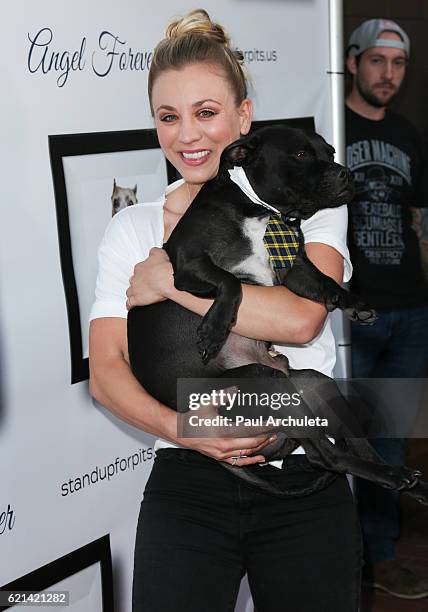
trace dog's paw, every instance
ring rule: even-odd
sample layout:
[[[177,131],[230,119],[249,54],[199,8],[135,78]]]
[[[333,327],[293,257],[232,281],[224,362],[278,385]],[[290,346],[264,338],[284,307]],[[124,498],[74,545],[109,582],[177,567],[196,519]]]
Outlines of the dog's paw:
[[[206,326],[203,321],[197,330],[197,346],[203,362],[205,365],[213,358],[217,356],[226,341],[228,333],[228,329],[218,328],[213,330],[211,326],[207,325]]]
[[[407,491],[412,489],[418,485],[421,474],[420,470],[414,470],[404,467],[401,469],[402,474],[402,480],[401,484],[397,488],[397,490],[402,491]]]
[[[333,311],[337,308],[341,309],[345,309],[345,305],[343,301],[343,297],[339,294],[335,294],[330,297],[330,298],[326,300],[325,305],[329,313]]]
[[[404,491],[423,505],[428,505],[428,483],[425,481],[419,481],[414,488]]]
[[[362,303],[357,303],[356,305],[346,308],[344,311],[346,315],[351,321],[356,322],[360,324],[367,325],[371,325],[377,320],[378,316],[375,310],[371,308],[366,304]]]

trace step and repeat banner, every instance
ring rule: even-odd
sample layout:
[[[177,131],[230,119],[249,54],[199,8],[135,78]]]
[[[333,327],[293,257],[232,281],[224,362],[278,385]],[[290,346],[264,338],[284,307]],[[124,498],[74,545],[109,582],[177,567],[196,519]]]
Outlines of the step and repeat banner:
[[[88,314],[93,299],[97,263],[96,250],[110,217],[122,206],[159,197],[172,175],[154,137],[147,95],[147,77],[153,51],[169,19],[195,8],[194,3],[178,0],[99,0],[70,2],[17,0],[9,5],[3,30],[0,63],[2,78],[1,126],[2,210],[0,244],[0,585],[11,589],[69,591],[69,609],[81,612],[111,611],[130,612],[134,533],[144,486],[154,458],[152,437],[124,423],[91,399],[88,389]],[[334,137],[330,42],[331,3],[321,0],[205,0],[202,6],[228,29],[236,46],[243,51],[251,78],[256,120],[312,117],[318,130],[331,142]],[[242,587],[237,608],[241,612],[254,610],[246,586]]]

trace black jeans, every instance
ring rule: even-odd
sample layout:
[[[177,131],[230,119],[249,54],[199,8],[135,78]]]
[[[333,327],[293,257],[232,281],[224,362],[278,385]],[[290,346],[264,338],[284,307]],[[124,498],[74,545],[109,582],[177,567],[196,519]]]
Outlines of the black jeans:
[[[257,612],[358,612],[361,558],[361,542],[359,525],[351,492],[346,477],[340,476],[324,489],[316,493],[296,499],[280,499],[248,485],[227,471],[217,462],[194,451],[179,449],[161,449],[158,453],[146,487],[139,518],[136,537],[133,591],[133,612],[229,612],[234,610],[241,579],[246,572]],[[269,465],[255,468],[278,483],[295,483],[310,484],[317,474],[303,455],[287,459],[287,466],[281,470]]]

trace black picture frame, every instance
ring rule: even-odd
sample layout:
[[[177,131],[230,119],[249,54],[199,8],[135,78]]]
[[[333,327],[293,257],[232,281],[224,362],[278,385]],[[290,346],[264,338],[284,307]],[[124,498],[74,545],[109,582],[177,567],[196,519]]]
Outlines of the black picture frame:
[[[155,129],[136,130],[54,135],[48,137],[49,150],[54,190],[59,246],[61,269],[66,301],[71,357],[71,385],[89,379],[89,368],[88,359],[83,356],[82,327],[75,271],[73,260],[72,243],[70,230],[69,207],[63,161],[63,157],[110,153],[117,153],[160,148]],[[176,171],[165,158],[167,182],[172,182],[176,177]]]
[[[100,564],[102,603],[102,612],[114,612],[114,601],[113,578],[112,560],[109,534],[98,539],[51,562],[1,587],[0,591],[11,591],[18,592],[22,591],[41,592],[72,576],[96,563]],[[20,604],[0,605],[0,611],[9,609]]]

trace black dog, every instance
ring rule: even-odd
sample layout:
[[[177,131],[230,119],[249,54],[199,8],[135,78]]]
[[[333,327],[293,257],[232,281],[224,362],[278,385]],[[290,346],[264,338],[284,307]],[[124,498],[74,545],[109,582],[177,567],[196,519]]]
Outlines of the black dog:
[[[164,403],[176,409],[176,382],[178,378],[226,378],[288,377],[292,382],[310,378],[312,382],[300,411],[308,416],[324,414],[330,403],[335,403],[338,414],[352,418],[347,404],[330,378],[312,370],[290,370],[285,355],[272,356],[267,342],[251,340],[230,332],[241,298],[241,282],[267,285],[282,284],[298,295],[324,304],[329,311],[339,307],[354,321],[371,324],[376,318],[375,313],[355,296],[341,288],[334,280],[320,272],[306,256],[303,241],[291,268],[275,273],[262,241],[272,210],[253,202],[230,178],[228,168],[241,165],[257,195],[287,217],[298,221],[308,218],[320,209],[337,207],[349,201],[353,193],[349,171],[333,161],[334,150],[317,134],[308,135],[298,130],[277,126],[264,128],[228,146],[222,156],[218,176],[204,185],[164,245],[173,265],[175,287],[201,297],[215,298],[213,305],[203,319],[171,301],[131,309],[128,318],[128,346],[132,371],[147,391]],[[301,444],[313,466],[332,472],[348,472],[409,493],[422,501],[428,501],[428,486],[418,482],[419,472],[386,465],[365,439],[349,437],[349,429],[343,426],[344,435],[341,442],[332,445],[323,431],[316,437],[305,428],[295,428],[278,435],[278,440],[262,450],[268,460],[283,458]],[[309,492],[300,489],[280,491],[255,475],[251,468],[235,468],[224,462],[225,467],[249,482],[278,495],[296,495]],[[323,471],[318,483],[319,487],[330,476]]]

